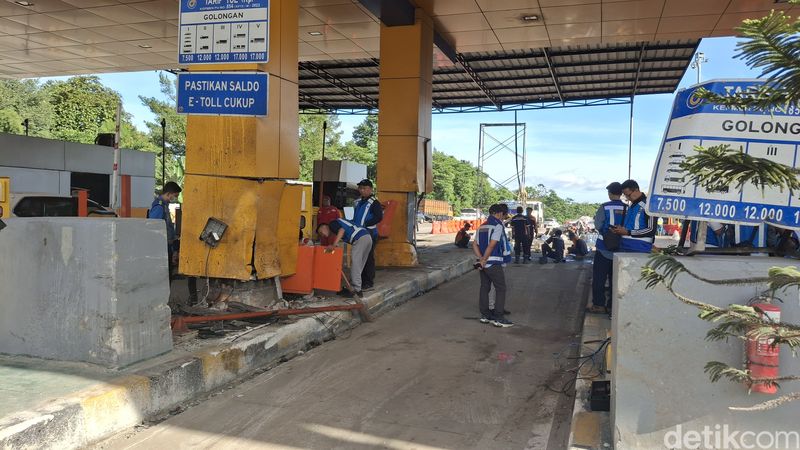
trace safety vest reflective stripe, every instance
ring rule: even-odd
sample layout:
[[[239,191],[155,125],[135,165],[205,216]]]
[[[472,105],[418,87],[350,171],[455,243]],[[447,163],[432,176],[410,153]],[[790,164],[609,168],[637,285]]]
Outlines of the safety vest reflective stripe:
[[[374,198],[372,197],[365,201],[361,199],[358,206],[360,207],[362,203],[366,203],[366,206],[358,223],[362,224],[365,224],[368,215],[374,202]],[[377,225],[370,226],[365,226],[365,228],[370,229],[376,229]]]

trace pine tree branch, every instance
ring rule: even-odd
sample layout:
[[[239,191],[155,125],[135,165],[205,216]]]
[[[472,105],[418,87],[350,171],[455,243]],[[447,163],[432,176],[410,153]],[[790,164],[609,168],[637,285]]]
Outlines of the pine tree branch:
[[[782,405],[796,400],[800,400],[800,392],[797,392],[789,394],[749,407],[729,407],[730,410],[737,411],[742,411],[749,412],[770,410],[778,407]]]
[[[761,77],[766,79],[764,85],[754,89],[728,96],[712,93],[704,89],[698,90],[697,95],[708,102],[737,108],[771,112],[773,108],[782,109],[796,103],[800,97],[800,27],[800,20],[792,22],[790,17],[779,11],[772,11],[768,16],[758,19],[745,20],[737,30],[746,39],[738,44],[739,52],[736,57],[744,60],[746,65],[755,69],[762,69]]]
[[[731,149],[728,144],[706,148],[695,146],[696,154],[687,157],[680,167],[688,173],[688,184],[695,183],[711,191],[727,189],[734,187],[738,190],[742,189],[745,184],[751,184],[761,189],[762,193],[766,187],[788,189],[791,193],[800,189],[800,171],[780,163],[764,158],[753,157],[739,150]]]

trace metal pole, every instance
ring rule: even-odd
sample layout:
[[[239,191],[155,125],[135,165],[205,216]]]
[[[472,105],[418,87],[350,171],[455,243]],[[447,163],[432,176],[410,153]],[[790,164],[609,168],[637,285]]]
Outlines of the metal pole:
[[[632,146],[633,138],[634,116],[633,112],[634,102],[634,96],[631,96],[630,107],[629,132],[629,143],[628,166],[628,179],[631,179],[632,169]]]
[[[481,193],[481,183],[483,169],[484,155],[484,126],[485,125],[481,124],[479,130],[479,138],[478,161],[478,167],[476,183],[476,196],[474,201],[477,205],[476,206],[482,208],[486,205],[483,204],[484,199]],[[455,214],[455,211],[452,213]]]
[[[121,111],[122,107],[121,100],[117,105],[115,120],[115,127],[114,150],[111,193],[111,206],[112,210],[117,210],[119,207],[119,202],[118,198],[119,194],[119,175],[120,153],[119,145],[120,141]]]
[[[162,130],[162,154],[161,156],[162,168],[161,172],[162,190],[165,184],[165,162],[166,142],[165,138],[166,124],[166,119],[162,118],[161,124]]]
[[[320,182],[319,187],[320,191],[319,198],[319,208],[323,208],[324,188],[324,178],[325,156],[326,137],[327,127],[327,121],[323,121],[323,134],[322,151],[320,175]]]

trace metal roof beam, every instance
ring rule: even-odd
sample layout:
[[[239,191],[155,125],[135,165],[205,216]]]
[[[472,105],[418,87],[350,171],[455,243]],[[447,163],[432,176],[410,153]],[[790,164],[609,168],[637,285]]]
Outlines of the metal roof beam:
[[[555,88],[559,98],[563,102],[563,98],[560,87],[557,80],[556,75],[547,52],[547,48],[543,48],[542,50]]]
[[[462,55],[458,53],[457,57],[458,61],[461,65],[466,73],[472,80],[485,97],[489,99],[492,104],[496,107],[501,108],[500,103],[494,96],[485,84],[480,78],[473,70],[469,64],[464,60]]]
[[[574,94],[589,93],[621,92],[625,95],[630,95],[630,88],[594,88],[590,89],[584,89],[564,90],[558,94],[559,101],[566,101],[570,95]],[[438,97],[438,101],[445,104],[449,101],[458,100],[471,100],[480,98],[480,95],[466,95],[464,96]],[[496,94],[495,97],[499,100],[508,98],[523,97],[534,95],[539,95],[534,93],[518,93],[516,94]],[[647,89],[674,89],[675,84],[664,84],[662,85],[648,86]],[[541,93],[544,95],[552,95],[552,93]],[[606,93],[605,97],[610,96]]]
[[[589,81],[580,81],[568,82],[560,81],[559,85],[563,88],[570,86],[577,86],[620,83],[635,83],[636,79],[627,78],[625,79]],[[552,88],[552,83],[544,83],[540,84],[532,84],[517,86],[496,86],[492,87],[492,91],[496,93],[505,90],[517,90],[539,88]],[[659,81],[668,81],[679,82],[678,77],[653,77],[651,78],[640,78],[638,82]],[[463,92],[466,90],[459,88],[446,88],[444,89],[434,89],[433,94],[442,93]]]
[[[589,49],[561,50],[558,48],[549,48],[549,53],[551,57],[567,56],[574,55],[613,53],[632,52],[638,52],[640,48],[637,44],[619,48],[595,48]],[[468,62],[483,61],[506,60],[510,55],[515,59],[536,58],[543,57],[541,49],[533,49],[514,54],[502,54],[487,56],[470,56],[466,53],[465,58]],[[687,52],[692,50],[698,45],[694,42],[683,44],[668,44],[660,45],[656,43],[651,43],[646,47],[646,51],[669,50],[687,50]]]
[[[325,69],[312,62],[305,62],[302,63],[304,70],[309,71],[321,79],[344,92],[366,106],[370,109],[378,109],[378,102],[371,97],[359,91],[351,86],[335,75],[332,74]]]
[[[666,57],[658,58],[641,58],[641,64],[650,63],[676,63],[675,67],[641,69],[647,71],[676,71],[685,69],[688,58]],[[553,69],[564,69],[591,66],[629,64],[637,64],[638,60],[626,59],[619,60],[592,62],[582,62],[558,64],[553,65]],[[473,72],[480,75],[489,73],[519,71],[544,70],[549,70],[548,65],[537,66],[474,68],[470,65]],[[559,75],[564,77],[599,75],[621,73],[635,73],[636,69],[617,69],[617,70],[565,73]],[[433,73],[434,78],[449,75],[464,75],[464,71],[457,69],[447,68],[438,70]],[[363,79],[372,77],[377,78],[378,73],[369,75],[365,74],[347,74],[335,75],[341,79]],[[304,75],[301,72],[300,81],[318,78],[316,76]],[[532,74],[525,77],[531,78],[536,77],[549,78],[549,74],[537,75]],[[494,80],[481,77],[482,80],[488,82]],[[313,73],[302,67],[300,69]],[[304,61],[303,65],[310,64]],[[440,82],[434,79],[434,83]],[[470,82],[470,79],[463,82]]]
[[[640,74],[641,74],[642,62],[644,56],[645,50],[645,43],[642,43],[641,46],[639,57],[633,89],[631,94],[632,98],[635,95],[639,82]]]
[[[624,64],[636,64],[638,60],[634,59],[617,59],[619,60],[597,61],[584,61],[567,63],[551,64],[554,69],[589,66],[613,65]],[[549,70],[548,64],[543,65],[531,66],[499,67],[475,68],[474,71],[479,74],[495,72],[527,71],[532,70]],[[679,63],[680,67],[673,68],[672,70],[676,70],[683,69],[684,65],[688,60],[688,57],[652,57],[642,59],[642,63]],[[434,72],[434,75],[457,75],[459,71],[449,68]],[[669,70],[667,69],[652,69],[655,70]],[[473,63],[480,61],[472,61]],[[568,76],[572,74],[564,74]]]
[[[310,105],[321,110],[326,110],[330,111],[333,110],[333,107],[323,101],[311,96],[304,93],[299,93],[299,101],[301,105],[305,103]]]

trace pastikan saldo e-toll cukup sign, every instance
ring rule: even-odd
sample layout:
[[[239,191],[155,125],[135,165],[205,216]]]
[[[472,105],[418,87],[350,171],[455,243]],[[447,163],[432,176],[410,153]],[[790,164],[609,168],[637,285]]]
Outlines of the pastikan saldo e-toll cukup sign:
[[[266,116],[268,112],[267,99],[269,77],[268,73],[248,72],[222,73],[192,72],[183,72],[178,74],[178,112],[183,114],[208,115]]]
[[[696,91],[700,88],[725,96],[737,95],[753,91],[764,83],[757,80],[712,80],[680,91],[676,94],[670,119],[653,172],[648,203],[648,213],[657,216],[685,218],[695,220],[758,225],[765,223],[787,228],[800,228],[800,192],[791,192],[787,189],[763,187],[747,183],[740,189],[735,186],[718,186],[708,189],[690,181],[690,177],[682,168],[681,163],[696,153],[695,148],[725,145],[754,157],[769,159],[793,167],[798,167],[798,144],[800,140],[800,111],[795,104],[764,110],[743,110],[723,105],[713,104],[698,98]]]
[[[269,59],[269,0],[180,0],[179,22],[179,64],[250,63],[266,63]]]

